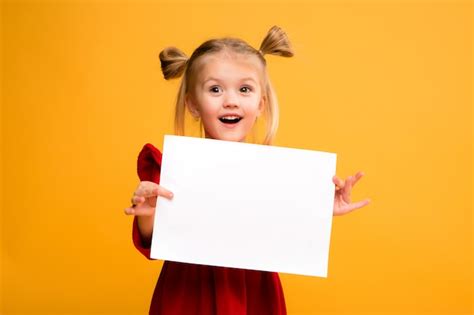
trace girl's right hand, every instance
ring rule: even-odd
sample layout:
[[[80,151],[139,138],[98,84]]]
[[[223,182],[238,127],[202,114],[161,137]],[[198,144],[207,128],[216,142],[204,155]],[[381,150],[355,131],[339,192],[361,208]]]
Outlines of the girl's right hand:
[[[153,182],[149,181],[141,181],[135,191],[131,201],[133,206],[127,208],[123,211],[128,215],[145,216],[153,216],[155,211],[156,206],[157,196],[161,196],[171,200],[174,194],[161,186]]]

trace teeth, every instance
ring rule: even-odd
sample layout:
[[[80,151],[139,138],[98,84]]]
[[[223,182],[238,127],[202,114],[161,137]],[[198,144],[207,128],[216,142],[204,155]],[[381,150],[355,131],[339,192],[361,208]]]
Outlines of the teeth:
[[[225,117],[221,117],[221,119],[233,120],[241,118],[237,116],[223,116]]]
[[[243,118],[238,116],[232,115],[228,115],[230,116],[224,116],[219,118],[220,121],[226,124],[235,124],[239,122],[239,121]]]

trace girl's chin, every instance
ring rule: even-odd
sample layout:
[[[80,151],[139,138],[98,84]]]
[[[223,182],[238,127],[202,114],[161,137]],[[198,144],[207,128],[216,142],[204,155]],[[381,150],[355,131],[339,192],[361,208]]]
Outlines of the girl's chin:
[[[227,141],[241,142],[245,142],[245,137],[243,137],[240,135],[227,133],[223,133],[215,135],[210,134],[206,133],[205,137],[209,139],[211,139]]]

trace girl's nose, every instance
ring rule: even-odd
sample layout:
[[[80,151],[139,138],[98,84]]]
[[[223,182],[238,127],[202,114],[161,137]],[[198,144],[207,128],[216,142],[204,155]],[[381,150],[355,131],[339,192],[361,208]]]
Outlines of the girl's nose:
[[[228,92],[224,100],[224,107],[227,108],[238,107],[239,105],[238,99],[237,95],[233,92]]]

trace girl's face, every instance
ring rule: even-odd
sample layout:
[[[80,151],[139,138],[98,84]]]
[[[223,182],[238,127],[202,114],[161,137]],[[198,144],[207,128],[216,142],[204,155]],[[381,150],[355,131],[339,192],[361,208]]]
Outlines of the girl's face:
[[[233,54],[220,53],[200,57],[196,78],[194,85],[186,96],[186,104],[192,115],[202,119],[206,138],[233,141],[244,141],[251,130],[257,118],[261,114],[265,102],[262,96],[261,78],[262,66],[256,56],[249,56]]]

